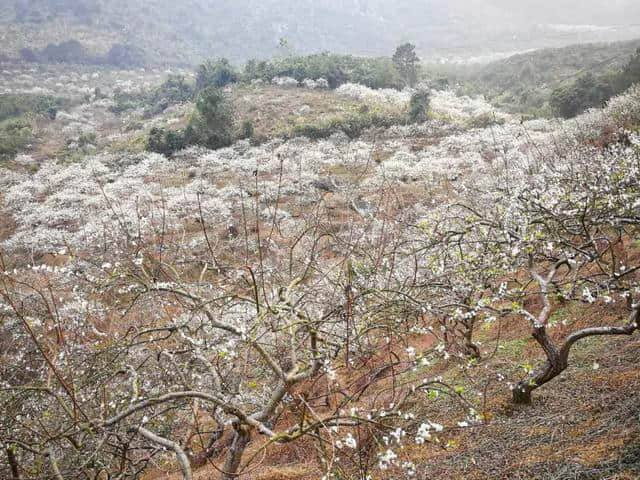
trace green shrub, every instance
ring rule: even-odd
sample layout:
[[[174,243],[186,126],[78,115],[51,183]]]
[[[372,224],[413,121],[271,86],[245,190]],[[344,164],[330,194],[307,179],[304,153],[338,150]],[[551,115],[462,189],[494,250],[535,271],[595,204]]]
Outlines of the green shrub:
[[[565,118],[569,118],[573,117],[589,108],[602,106],[613,96],[616,91],[609,80],[602,77],[597,78],[589,72],[579,78],[571,85],[559,88],[554,90],[551,95],[550,104],[553,112]]]
[[[116,90],[114,93],[114,105],[110,106],[109,109],[112,113],[119,114],[124,112],[141,108],[149,104],[149,99],[148,94],[141,92],[124,92],[120,90]]]
[[[304,136],[313,139],[318,139],[327,138],[335,133],[342,132],[351,138],[356,138],[362,134],[365,130],[376,127],[387,128],[396,125],[403,125],[408,123],[406,115],[401,112],[389,111],[385,111],[369,108],[368,110],[361,108],[350,113],[343,117],[336,117],[315,122],[308,122],[297,125],[291,130],[291,136],[296,137]]]
[[[216,149],[228,146],[237,138],[234,134],[234,113],[229,99],[221,89],[210,86],[200,92],[196,101],[196,109],[184,131],[175,131],[158,128],[152,129],[147,140],[146,149],[155,152],[170,156],[190,145],[200,145],[212,149]],[[240,134],[248,138],[253,135],[253,125],[249,122],[244,122]]]
[[[84,64],[90,64],[97,63],[96,58],[91,56],[91,55],[81,43],[76,40],[70,40],[57,44],[49,44],[42,50],[36,54],[39,61],[45,63],[61,63]]]
[[[113,100],[115,104],[109,108],[110,111],[117,114],[140,108],[145,108],[144,117],[147,118],[160,114],[166,110],[169,106],[190,101],[194,98],[194,88],[192,84],[188,83],[183,75],[170,75],[166,81],[154,90],[150,92],[135,92],[131,93],[119,91],[115,91]]]
[[[335,132],[327,122],[319,123],[313,123],[309,122],[295,126],[292,131],[292,137],[306,137],[312,139],[318,139],[327,138]]]
[[[24,121],[14,121],[6,124],[0,128],[0,158],[5,158],[12,157],[23,150],[29,143],[33,141],[33,134],[30,124]]]
[[[430,104],[430,92],[426,89],[419,89],[411,95],[409,106],[409,119],[415,123],[423,123],[428,120],[428,116]]]
[[[241,126],[240,137],[242,139],[251,139],[254,137],[255,131],[254,127],[253,122],[249,120],[244,120]]]
[[[193,99],[195,90],[193,86],[187,82],[183,75],[170,75],[167,80],[154,91],[152,95],[152,101],[155,103],[165,99],[171,104],[177,104],[187,102]]]
[[[96,133],[92,132],[90,133],[84,133],[80,135],[77,142],[79,147],[83,148],[89,145],[95,145],[97,141],[97,137]]]
[[[391,88],[401,89],[403,85],[402,80],[391,59],[383,57],[377,58],[362,58],[352,57],[352,65],[347,71],[348,82],[361,84],[374,89]]]
[[[210,87],[215,87],[220,88],[232,83],[239,81],[239,75],[227,59],[222,58],[216,61],[207,61],[199,66],[198,68],[196,80],[196,88],[198,91]]]
[[[4,94],[0,96],[0,122],[12,118],[18,117],[29,113],[41,115],[45,115],[54,120],[59,109],[66,108],[72,104],[71,100],[63,98],[44,95],[20,94]]]
[[[501,117],[496,117],[495,113],[491,112],[486,112],[472,117],[467,120],[466,125],[468,128],[475,129],[482,129],[497,125],[502,125],[505,123],[505,119]]]
[[[223,91],[210,85],[200,92],[196,101],[196,110],[192,116],[185,132],[185,140],[188,145],[195,144],[204,146],[213,149],[221,148],[230,145],[234,139],[233,131],[234,117],[233,109],[230,101]]]
[[[195,92],[193,85],[187,82],[183,75],[171,75],[166,81],[155,90],[149,94],[145,101],[148,105],[144,112],[144,118],[150,118],[156,115],[163,113],[169,106],[179,104],[193,100]]]
[[[165,155],[168,157],[172,155],[176,152],[185,148],[186,146],[184,132],[168,131],[161,128],[153,128],[150,132],[147,144],[147,150]]]
[[[295,56],[274,60],[270,62],[250,60],[245,66],[244,79],[248,81],[259,79],[269,82],[275,77],[292,77],[299,81],[323,78],[327,80],[331,88],[335,88],[346,82],[357,83],[373,88],[401,88],[404,84],[390,58],[368,58],[326,53],[321,53],[307,56]]]

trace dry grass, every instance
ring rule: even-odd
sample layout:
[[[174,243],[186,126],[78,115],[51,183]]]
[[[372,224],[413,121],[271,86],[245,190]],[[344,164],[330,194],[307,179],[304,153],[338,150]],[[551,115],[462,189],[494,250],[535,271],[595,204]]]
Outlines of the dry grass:
[[[333,91],[313,90],[298,88],[288,89],[269,86],[262,86],[258,87],[238,87],[233,90],[233,102],[239,118],[243,120],[251,120],[255,129],[256,137],[272,137],[287,133],[296,122],[307,120],[317,120],[345,112],[361,104],[357,100],[337,95]]]
[[[262,86],[256,87],[240,86],[233,89],[233,102],[239,121],[250,120],[254,126],[256,138],[269,138],[287,136],[295,125],[310,122],[320,122],[326,119],[340,117],[364,104],[356,99],[338,95],[334,92],[329,90],[313,90],[301,88],[288,89],[272,86]]]
[[[578,479],[585,480],[625,478],[640,478],[640,398],[636,393],[640,384],[640,377],[635,360],[640,352],[640,340],[602,339],[592,351],[603,365],[596,375],[590,367],[571,367],[560,377],[537,391],[532,407],[514,407],[507,401],[507,393],[501,388],[492,390],[488,406],[494,413],[493,419],[487,424],[463,430],[447,438],[459,447],[446,450],[435,449],[421,466],[421,479],[434,478],[471,479],[554,479],[561,480]]]

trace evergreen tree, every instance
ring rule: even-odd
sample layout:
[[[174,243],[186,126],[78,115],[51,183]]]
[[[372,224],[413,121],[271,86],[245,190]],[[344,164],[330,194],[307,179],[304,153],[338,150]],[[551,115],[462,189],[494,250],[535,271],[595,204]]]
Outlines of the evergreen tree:
[[[412,87],[416,84],[417,80],[420,59],[415,52],[415,44],[407,43],[398,47],[392,58],[394,64],[404,81],[406,85]]]
[[[225,147],[231,144],[233,140],[233,126],[234,122],[232,105],[226,95],[220,89],[210,86],[208,86],[200,93],[196,102],[196,110],[185,132],[185,139],[187,144],[197,144],[213,149]]]

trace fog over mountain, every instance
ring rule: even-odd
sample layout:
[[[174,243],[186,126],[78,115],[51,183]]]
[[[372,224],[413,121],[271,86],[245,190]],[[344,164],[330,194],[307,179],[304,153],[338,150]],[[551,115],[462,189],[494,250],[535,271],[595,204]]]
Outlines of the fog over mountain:
[[[7,7],[0,10],[2,53],[12,56],[22,48],[45,47],[48,43],[76,39],[96,50],[104,49],[106,44],[125,43],[141,46],[150,61],[191,64],[205,57],[226,56],[236,61],[293,52],[306,53],[326,50],[365,55],[388,55],[392,46],[402,41],[413,41],[424,56],[436,58],[515,51],[538,47],[563,45],[577,42],[619,40],[639,35],[640,3],[633,0],[491,0],[332,0],[321,1],[301,0],[141,0],[3,0]],[[284,48],[280,39],[287,40]]]

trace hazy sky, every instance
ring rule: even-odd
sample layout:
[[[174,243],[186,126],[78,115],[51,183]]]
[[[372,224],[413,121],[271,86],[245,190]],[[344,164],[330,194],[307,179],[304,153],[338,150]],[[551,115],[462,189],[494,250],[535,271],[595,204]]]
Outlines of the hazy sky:
[[[409,41],[416,44],[421,54],[472,55],[589,42],[627,39],[640,36],[640,0],[1,0],[0,20],[5,26],[0,33],[7,54],[14,54],[24,47],[42,47],[53,41],[58,42],[72,38],[100,48],[103,43],[134,43],[161,59],[168,55],[175,61],[185,56],[190,61],[213,55],[226,56],[234,60],[268,57],[278,53],[279,39],[285,38],[295,51],[301,53],[329,50],[334,52],[373,55],[389,55],[399,42]]]

